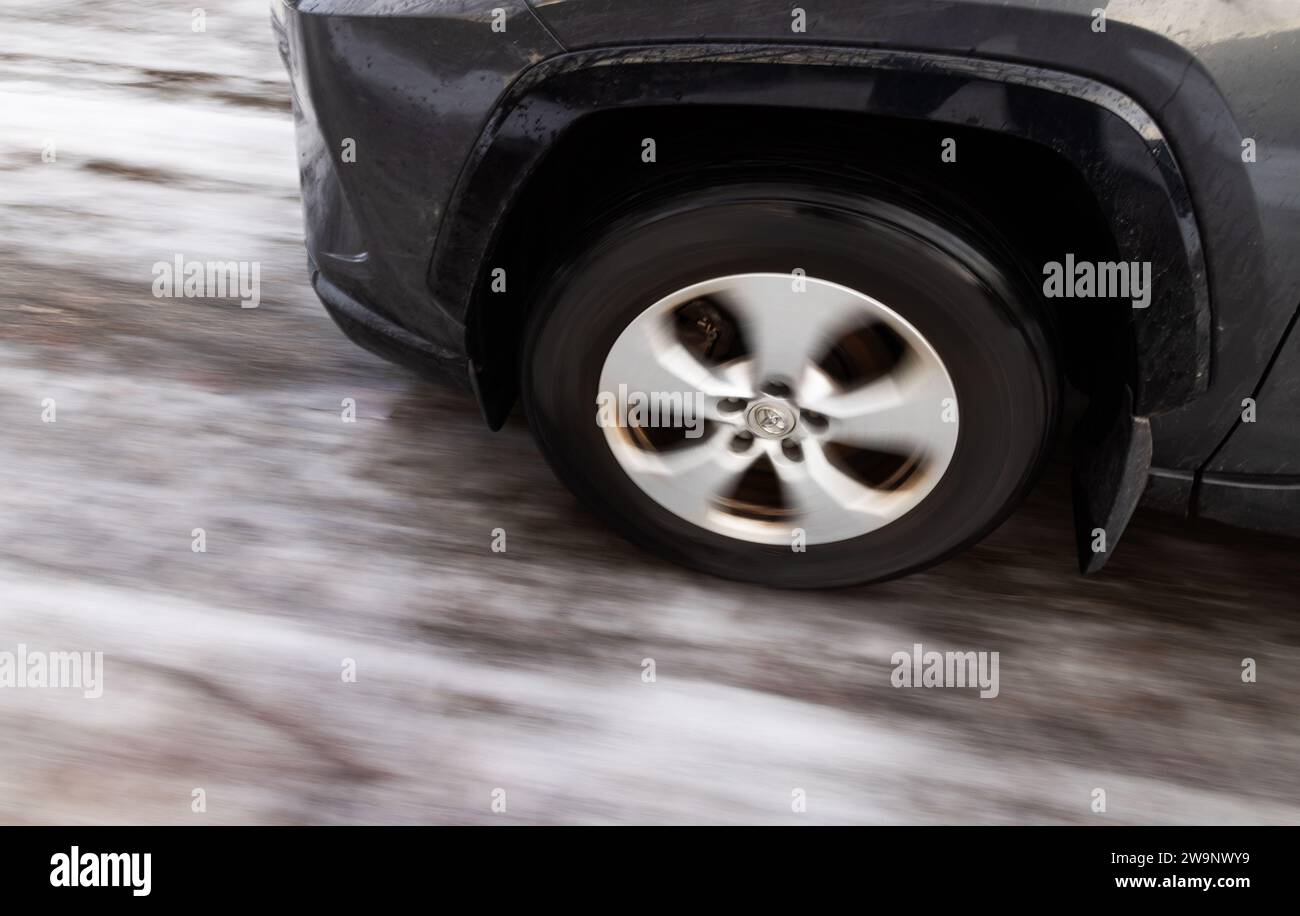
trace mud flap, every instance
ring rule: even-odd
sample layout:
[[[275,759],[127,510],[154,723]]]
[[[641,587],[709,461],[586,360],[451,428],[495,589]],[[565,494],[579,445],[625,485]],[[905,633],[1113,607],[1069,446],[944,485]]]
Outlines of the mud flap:
[[[1146,487],[1152,459],[1152,440],[1148,418],[1132,416],[1132,392],[1126,387],[1111,407],[1100,407],[1095,402],[1081,422],[1075,438],[1072,482],[1076,540],[1080,571],[1086,575],[1100,570],[1112,555]]]

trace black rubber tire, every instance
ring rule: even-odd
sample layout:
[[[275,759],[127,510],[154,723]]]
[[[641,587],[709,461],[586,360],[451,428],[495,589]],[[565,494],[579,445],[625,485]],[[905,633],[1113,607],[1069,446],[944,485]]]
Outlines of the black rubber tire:
[[[929,215],[871,196],[828,191],[812,185],[764,182],[719,186],[658,201],[609,222],[560,268],[528,321],[521,364],[521,392],[532,432],[558,477],[594,512],[630,540],[676,562],[727,578],[791,588],[837,587],[895,577],[935,563],[982,538],[1012,510],[1035,479],[1053,434],[1061,388],[1059,370],[1043,326],[1028,304],[1032,299],[1015,270],[1000,267],[966,238],[973,230],[946,228]],[[728,538],[682,520],[646,496],[618,465],[594,419],[599,378],[608,350],[629,322],[657,300],[687,285],[716,276],[747,272],[788,272],[801,267],[807,275],[861,290],[899,312],[927,338],[945,363],[957,391],[961,419],[956,453],[937,487],[912,511],[879,530],[846,541],[808,545],[805,552]],[[981,248],[1000,250],[990,239]]]

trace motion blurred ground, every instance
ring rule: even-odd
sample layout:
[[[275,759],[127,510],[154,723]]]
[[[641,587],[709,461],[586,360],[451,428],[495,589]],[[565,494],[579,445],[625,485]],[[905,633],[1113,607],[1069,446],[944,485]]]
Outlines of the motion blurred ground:
[[[75,691],[0,689],[0,822],[170,822],[1300,822],[1296,543],[1139,514],[1107,572],[1086,581],[1075,574],[1064,473],[1056,466],[1026,505],[986,543],[928,573],[869,589],[791,594],[720,582],[664,564],[610,536],[555,483],[517,418],[499,435],[486,431],[469,396],[426,386],[346,342],[308,290],[287,93],[262,0],[207,5],[207,32],[190,31],[190,4],[7,1],[0,24],[0,649],[104,650],[105,695],[88,701]],[[890,687],[890,654],[918,642],[927,648],[1000,651],[1001,696]],[[152,264],[185,257],[262,262],[262,305],[151,297]],[[1242,658],[1258,660],[1259,683],[1240,682]],[[340,401],[355,398],[359,422],[341,423]],[[490,552],[491,529],[507,530],[507,553]],[[341,682],[342,659],[356,659],[358,683]],[[1108,791],[1105,814],[1089,810],[1094,787]],[[57,423],[41,423],[42,399],[56,399]],[[207,553],[190,551],[194,527],[207,530]],[[207,813],[191,812],[193,788],[206,789]],[[807,791],[807,813],[791,813],[793,789]],[[491,812],[493,789],[506,789],[507,812]],[[656,660],[656,683],[642,683],[643,658]],[[58,161],[41,162],[45,141],[54,140]]]

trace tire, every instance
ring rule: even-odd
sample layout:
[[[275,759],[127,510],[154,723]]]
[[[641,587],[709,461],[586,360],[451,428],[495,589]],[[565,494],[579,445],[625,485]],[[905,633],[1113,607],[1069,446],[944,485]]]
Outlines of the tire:
[[[1062,383],[1046,329],[1030,307],[1034,294],[1014,267],[983,252],[1002,252],[1001,243],[964,221],[949,229],[914,204],[898,206],[877,193],[844,193],[802,183],[755,182],[718,186],[653,202],[605,223],[559,270],[528,320],[521,362],[521,391],[531,431],[555,473],[590,510],[630,540],[675,562],[722,577],[788,588],[836,587],[888,579],[931,565],[979,540],[1007,516],[1033,483],[1054,433]],[[691,286],[715,278],[767,274],[789,276],[798,267],[821,293],[836,285],[865,295],[913,329],[939,360],[960,404],[959,422],[945,447],[946,465],[927,479],[923,497],[899,516],[864,533],[797,545],[792,539],[764,543],[686,519],[632,477],[596,419],[602,375],[615,344],[649,307]],[[730,517],[708,510],[707,518],[757,529],[798,518],[781,478],[776,484],[776,515]],[[719,327],[744,327],[719,307],[704,324],[715,348]],[[742,420],[764,437],[787,421],[778,406],[759,428],[748,412]],[[743,447],[747,429],[714,427],[711,435],[732,435],[731,447]],[[814,413],[806,416],[790,401],[801,435],[812,436]],[[809,471],[820,446],[805,439]]]

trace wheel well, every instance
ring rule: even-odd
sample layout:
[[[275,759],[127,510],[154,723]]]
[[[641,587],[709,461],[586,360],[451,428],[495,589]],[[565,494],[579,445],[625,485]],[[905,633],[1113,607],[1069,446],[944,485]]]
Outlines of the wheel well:
[[[578,119],[553,145],[506,214],[485,261],[486,271],[504,267],[509,280],[505,293],[491,292],[480,282],[467,315],[467,342],[485,412],[499,424],[517,395],[519,344],[526,315],[559,265],[611,216],[658,194],[740,177],[806,180],[832,186],[885,188],[892,197],[960,227],[989,253],[1022,272],[1030,289],[1041,290],[1044,264],[1072,253],[1076,260],[1115,260],[1116,246],[1089,186],[1068,161],[1045,146],[985,129],[874,115],[745,106],[667,106],[599,111]],[[1104,300],[1043,299],[1034,303],[1052,330],[1069,381],[1086,394],[1109,393],[1132,381],[1135,365],[1127,307]],[[654,161],[643,159],[646,139],[654,140]],[[944,161],[945,148],[955,152],[955,161]]]

